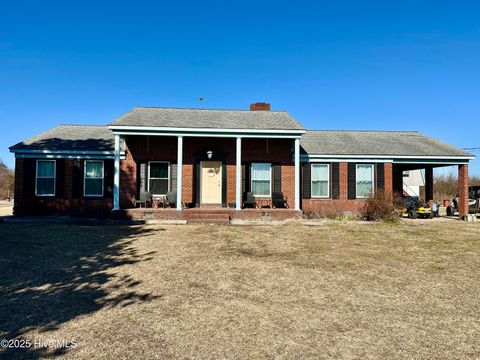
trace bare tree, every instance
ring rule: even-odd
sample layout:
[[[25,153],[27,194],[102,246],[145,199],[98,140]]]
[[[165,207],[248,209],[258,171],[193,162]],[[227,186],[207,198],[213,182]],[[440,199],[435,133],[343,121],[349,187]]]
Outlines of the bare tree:
[[[458,185],[457,176],[450,174],[451,175],[437,176],[434,177],[434,198],[439,200],[446,199],[450,199],[458,194]],[[469,176],[469,186],[473,186],[480,185],[480,176]]]
[[[9,199],[13,196],[14,188],[14,175],[13,171],[8,168],[4,162],[0,160],[0,199]]]

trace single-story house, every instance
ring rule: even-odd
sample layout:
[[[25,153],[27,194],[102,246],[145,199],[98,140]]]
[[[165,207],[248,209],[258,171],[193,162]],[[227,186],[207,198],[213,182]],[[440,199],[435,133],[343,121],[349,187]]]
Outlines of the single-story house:
[[[395,131],[339,131],[307,130],[286,111],[271,111],[268,103],[255,103],[247,110],[188,109],[149,107],[137,107],[104,126],[61,125],[10,147],[16,158],[14,214],[19,216],[53,214],[64,214],[88,216],[113,216],[136,218],[189,219],[214,218],[214,213],[231,218],[263,216],[275,218],[295,217],[306,211],[319,211],[327,207],[356,212],[367,197],[377,190],[402,193],[403,171],[425,169],[426,201],[433,200],[432,168],[441,166],[458,165],[460,204],[460,215],[467,214],[468,164],[474,155],[417,132]]]

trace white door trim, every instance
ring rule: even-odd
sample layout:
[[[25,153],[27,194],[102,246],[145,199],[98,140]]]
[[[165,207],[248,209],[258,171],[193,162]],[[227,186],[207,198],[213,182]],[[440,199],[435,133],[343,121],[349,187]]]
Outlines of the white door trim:
[[[204,160],[200,162],[200,205],[204,204],[205,205],[222,205],[222,198],[223,190],[222,186],[223,186],[222,182],[223,175],[222,170],[223,172],[222,165],[222,161],[212,160]],[[214,162],[220,164],[219,168],[220,170],[219,174],[220,178],[219,197],[219,202],[213,203],[207,203],[203,202],[203,163],[205,163],[206,162]]]

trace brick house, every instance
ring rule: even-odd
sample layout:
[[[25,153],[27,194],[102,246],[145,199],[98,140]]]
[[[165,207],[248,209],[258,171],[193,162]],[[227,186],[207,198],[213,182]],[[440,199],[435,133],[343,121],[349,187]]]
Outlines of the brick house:
[[[468,163],[474,155],[417,132],[359,131],[308,131],[285,111],[270,111],[270,105],[265,103],[251,104],[250,110],[220,110],[137,107],[105,126],[61,125],[10,147],[16,158],[14,214],[18,216],[56,214],[103,217],[111,216],[135,218],[198,219],[204,215],[212,219],[216,216],[231,218],[269,217],[274,218],[299,217],[303,211],[313,211],[334,207],[356,213],[366,197],[375,191],[402,192],[402,173],[409,170],[425,168],[426,184],[426,201],[433,200],[433,167],[458,165],[459,177],[460,215],[467,213]],[[139,208],[138,203],[143,195],[154,201]]]

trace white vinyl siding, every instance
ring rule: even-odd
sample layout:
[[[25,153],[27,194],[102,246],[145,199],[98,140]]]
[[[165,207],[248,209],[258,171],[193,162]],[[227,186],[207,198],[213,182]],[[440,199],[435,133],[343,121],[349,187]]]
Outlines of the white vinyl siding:
[[[271,196],[271,177],[272,179],[271,170],[271,163],[252,163],[251,171],[252,175],[252,191],[254,196],[262,197],[267,197]]]
[[[159,161],[153,161],[149,162],[148,187],[148,191],[150,191],[152,195],[166,195],[169,190],[170,182],[170,166],[169,162]]]
[[[89,197],[103,197],[104,181],[104,162],[100,160],[90,161],[86,160],[84,167],[84,196]]]
[[[356,164],[356,198],[366,198],[372,195],[374,191],[374,169],[373,164]]]
[[[311,164],[311,196],[321,198],[328,198],[330,194],[329,193],[329,187],[330,189],[329,182],[330,182],[329,178],[330,173],[328,164]]]
[[[56,160],[37,160],[36,167],[36,177],[35,192],[37,196],[55,196],[55,182],[56,164]]]

